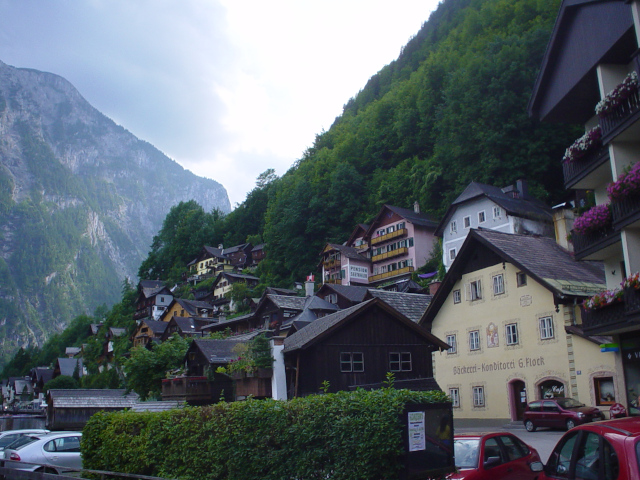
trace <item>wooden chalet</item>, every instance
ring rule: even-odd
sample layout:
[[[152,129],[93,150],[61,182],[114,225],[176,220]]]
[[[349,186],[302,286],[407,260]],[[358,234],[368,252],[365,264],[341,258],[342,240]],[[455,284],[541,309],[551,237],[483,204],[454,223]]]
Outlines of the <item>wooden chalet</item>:
[[[253,247],[251,251],[251,265],[249,266],[255,267],[266,257],[265,244],[260,244]]]
[[[168,326],[168,322],[159,321],[147,319],[143,319],[138,325],[131,336],[133,347],[142,346],[147,346],[150,342],[159,341],[162,337]]]
[[[30,374],[31,381],[34,390],[34,394],[37,395],[44,392],[44,385],[48,382],[53,379],[54,369],[47,367],[36,367],[31,369]]]
[[[448,349],[447,344],[378,298],[373,298],[362,303],[318,319],[285,339],[283,352],[287,376],[288,398],[319,393],[323,382],[327,381],[331,392],[351,389],[360,386],[379,384],[385,380],[387,372],[392,372],[398,381],[413,381],[414,388],[432,389],[434,383],[433,378],[432,352],[439,349]]]
[[[189,273],[188,281],[196,284],[197,282],[218,274],[223,271],[233,271],[230,258],[224,253],[223,245],[219,245],[218,247],[204,246],[197,258],[190,262],[187,266]]]
[[[134,314],[134,320],[138,320],[146,318],[157,320],[166,309],[173,299],[173,293],[162,282],[155,280],[141,280],[138,286],[138,295],[136,301],[136,310]]]
[[[125,389],[50,389],[47,394],[47,411],[46,428],[53,430],[81,430],[91,416],[100,411],[117,411],[130,408],[138,402],[138,395],[134,393],[125,394]]]
[[[70,358],[62,357],[57,359],[54,365],[52,379],[62,375],[64,376],[73,377],[75,372],[77,371],[78,376],[82,377],[84,368],[83,366],[83,362],[81,358]]]
[[[169,322],[172,316],[188,317],[189,316],[205,318],[210,318],[214,312],[210,302],[195,300],[191,300],[176,298],[174,298],[170,305],[160,318],[160,321]]]
[[[201,337],[207,335],[209,331],[203,332],[203,327],[204,327],[219,323],[210,318],[192,317],[184,317],[174,316],[167,322],[162,322],[167,326],[160,338],[163,343],[165,341],[175,334],[177,334],[184,338],[197,337]]]
[[[368,291],[368,287],[358,286],[351,286],[338,284],[324,283],[316,293],[316,296],[328,302],[338,306],[341,309],[348,308],[364,301]]]
[[[246,268],[251,264],[252,258],[251,254],[253,247],[253,245],[249,243],[238,245],[231,247],[223,249],[224,254],[228,257],[231,265],[235,270],[240,271],[245,268]]]

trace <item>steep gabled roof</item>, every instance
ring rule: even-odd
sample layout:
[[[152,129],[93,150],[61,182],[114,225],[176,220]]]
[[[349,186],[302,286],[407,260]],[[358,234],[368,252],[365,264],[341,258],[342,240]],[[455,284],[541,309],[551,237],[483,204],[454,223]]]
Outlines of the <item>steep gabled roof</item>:
[[[180,305],[186,312],[193,316],[198,316],[198,310],[203,309],[212,310],[212,305],[208,302],[192,300],[182,299],[174,299],[174,301]]]
[[[482,197],[486,197],[504,209],[508,215],[551,223],[553,220],[551,209],[535,199],[531,198],[514,198],[504,192],[501,188],[476,182],[471,182],[459,196],[452,202],[436,230],[435,235],[442,236],[445,229],[457,208],[462,204]]]
[[[387,304],[411,320],[417,323],[422,317],[431,302],[433,297],[429,295],[418,294],[410,293],[394,292],[377,289],[369,289],[366,299],[373,298],[378,298],[382,300]]]
[[[432,220],[428,215],[421,213],[417,213],[413,210],[389,205],[384,205],[369,226],[366,234],[368,237],[372,236],[373,231],[377,228],[386,211],[394,213],[403,218],[414,225],[433,230],[438,226],[438,222]]]
[[[284,340],[284,352],[289,352],[310,347],[318,341],[334,332],[343,325],[372,308],[382,308],[400,322],[422,336],[434,345],[434,349],[439,348],[447,349],[448,345],[394,309],[390,307],[383,301],[377,298],[373,298],[356,305],[326,316],[317,319],[302,329],[294,333]]]
[[[348,258],[361,261],[367,263],[371,263],[371,260],[361,254],[356,248],[343,245],[335,244],[328,243],[324,248],[322,253],[332,249],[338,251],[343,255]]]
[[[126,389],[49,389],[47,396],[52,402],[53,408],[130,408],[138,402],[138,395],[133,392],[126,394]]]
[[[56,363],[60,371],[60,375],[68,376],[72,377],[77,366],[79,374],[82,377],[82,372],[83,364],[82,359],[70,358],[61,358],[63,357],[57,359]]]
[[[320,289],[318,293],[322,290],[330,290],[352,302],[362,302],[365,298],[368,291],[368,287],[356,286],[351,286],[336,284],[332,284],[326,283]]]
[[[168,325],[168,322],[159,321],[153,320],[143,320],[143,323],[156,335],[162,335],[166,329]]]
[[[229,339],[220,340],[212,339],[195,339],[189,349],[190,350],[199,350],[208,361],[211,364],[226,364],[238,358],[238,354],[233,351],[233,348],[241,341]]]
[[[246,244],[242,244],[223,249],[223,251],[224,255],[228,255],[233,254],[242,250],[244,250],[252,246],[248,243],[244,243]]]
[[[368,229],[369,229],[369,225],[361,223],[356,225],[356,226],[349,237],[345,243],[347,245],[349,245],[353,243],[357,238],[365,236]]]
[[[456,283],[464,273],[468,262],[475,256],[480,256],[483,248],[504,261],[514,265],[551,292],[558,298],[585,298],[606,289],[603,267],[599,262],[577,262],[571,254],[552,239],[547,237],[504,233],[486,229],[471,229],[427,310],[419,323],[424,325],[430,323],[434,318]]]

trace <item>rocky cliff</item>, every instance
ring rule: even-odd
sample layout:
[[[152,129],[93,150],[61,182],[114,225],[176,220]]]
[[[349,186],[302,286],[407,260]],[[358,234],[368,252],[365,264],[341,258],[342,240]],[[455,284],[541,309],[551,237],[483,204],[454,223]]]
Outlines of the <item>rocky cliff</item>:
[[[148,143],[137,138],[92,107],[68,81],[56,75],[28,69],[18,69],[0,62],[0,353],[0,363],[19,347],[41,341],[62,328],[73,317],[82,313],[92,313],[97,306],[118,301],[123,280],[128,277],[133,281],[141,261],[148,253],[150,244],[171,207],[182,201],[195,200],[208,211],[215,208],[228,213],[230,205],[226,191],[218,182],[195,176]]]

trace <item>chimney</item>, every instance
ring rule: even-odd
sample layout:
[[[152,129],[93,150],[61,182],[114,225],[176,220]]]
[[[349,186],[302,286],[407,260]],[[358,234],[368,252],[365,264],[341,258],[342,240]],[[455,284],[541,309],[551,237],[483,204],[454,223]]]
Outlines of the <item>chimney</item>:
[[[518,179],[516,182],[516,187],[519,193],[520,197],[520,198],[524,199],[529,198],[528,191],[528,186],[526,180],[522,179]]]
[[[305,284],[305,295],[308,297],[313,296],[314,294],[315,285],[314,276],[315,275],[311,274],[307,277]]]
[[[429,289],[429,295],[435,295],[441,284],[441,282],[439,281],[434,281],[430,283],[428,287]]]
[[[556,242],[561,246],[571,252],[573,252],[573,244],[569,242],[568,237],[573,227],[574,218],[573,205],[570,201],[557,205],[552,208],[553,212],[553,218]]]
[[[414,204],[414,212],[416,213],[420,213],[420,209],[418,201],[415,201]]]
[[[218,247],[218,249],[223,250],[223,244],[219,244]]]

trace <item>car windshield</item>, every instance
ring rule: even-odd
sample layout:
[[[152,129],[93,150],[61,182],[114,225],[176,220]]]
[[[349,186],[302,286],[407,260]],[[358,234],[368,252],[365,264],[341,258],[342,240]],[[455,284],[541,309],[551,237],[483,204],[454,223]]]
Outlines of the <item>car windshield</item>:
[[[561,407],[567,409],[571,408],[584,407],[585,405],[571,398],[566,398],[564,399],[558,399],[557,402]]]
[[[458,468],[478,468],[479,439],[475,438],[476,439],[454,439],[454,446],[455,466]]]
[[[3,448],[15,441],[20,435],[18,434],[9,434],[0,438],[0,448]]]
[[[25,435],[17,439],[13,442],[6,446],[5,449],[11,449],[13,450],[21,448],[39,439],[39,437],[30,435]]]

